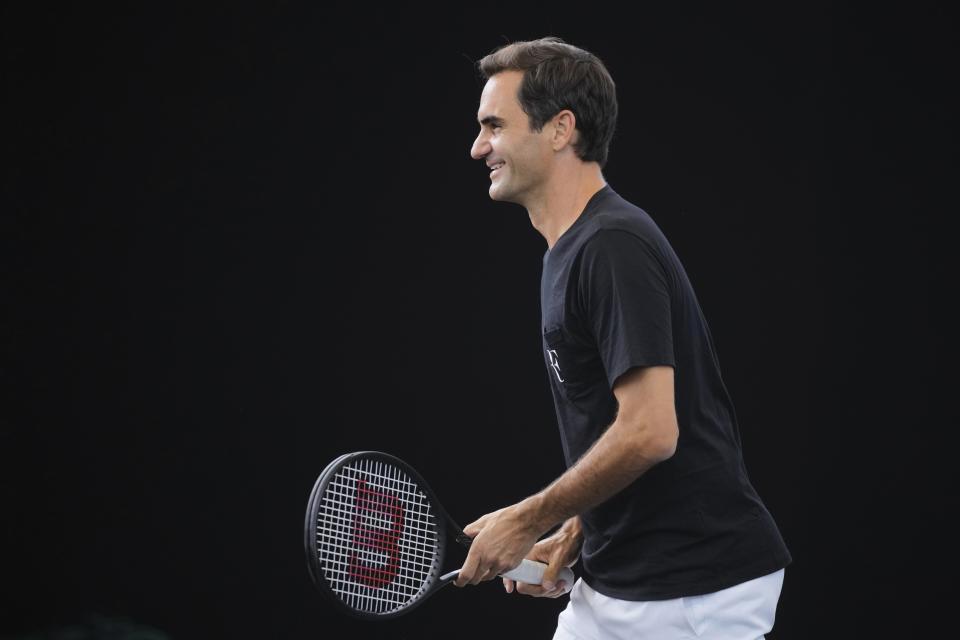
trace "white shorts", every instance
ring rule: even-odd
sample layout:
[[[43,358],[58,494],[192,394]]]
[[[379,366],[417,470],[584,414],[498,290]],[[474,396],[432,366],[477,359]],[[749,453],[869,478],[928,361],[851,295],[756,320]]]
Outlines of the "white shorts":
[[[785,571],[781,570],[710,594],[656,601],[630,601],[612,598],[598,593],[580,579],[575,582],[568,605],[560,614],[554,640],[638,640],[646,638],[658,640],[688,640],[702,638],[713,640],[759,640],[772,629]]]

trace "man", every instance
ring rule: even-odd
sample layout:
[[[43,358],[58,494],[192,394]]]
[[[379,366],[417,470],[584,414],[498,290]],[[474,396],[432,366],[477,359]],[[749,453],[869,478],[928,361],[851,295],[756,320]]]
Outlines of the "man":
[[[547,240],[541,287],[544,357],[554,399],[568,470],[545,489],[514,505],[484,516],[464,528],[474,541],[455,584],[462,586],[492,579],[529,557],[549,564],[542,586],[516,584],[504,578],[506,591],[554,598],[572,589],[569,605],[560,615],[555,638],[707,638],[754,640],[772,629],[785,566],[792,560],[773,520],[747,478],[733,406],[722,381],[710,333],[684,269],[663,234],[646,213],[621,198],[605,181],[602,173],[617,118],[616,88],[601,60],[554,37],[504,46],[479,61],[485,82],[478,113],[480,130],[470,154],[490,167],[490,198],[524,205],[534,226]],[[554,582],[561,567],[573,564],[582,553],[583,575],[573,586]],[[547,538],[537,541],[559,523],[560,527]]]

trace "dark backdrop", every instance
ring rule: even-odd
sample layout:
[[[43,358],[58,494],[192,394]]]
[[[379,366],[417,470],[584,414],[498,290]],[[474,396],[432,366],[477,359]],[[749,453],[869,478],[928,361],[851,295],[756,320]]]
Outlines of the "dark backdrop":
[[[955,108],[948,101],[954,74],[955,21],[940,8],[882,15],[805,5],[794,12],[750,5],[688,13],[547,7],[527,12],[508,2],[442,9],[272,5],[253,9],[226,4],[109,11],[5,5],[2,16],[5,103],[2,233],[2,486],[4,535],[0,634],[11,637],[63,626],[125,620],[180,638],[327,638],[332,625],[351,637],[497,637],[507,619],[529,638],[549,638],[562,602],[506,597],[495,583],[465,591],[449,588],[408,617],[389,624],[352,624],[319,600],[306,575],[301,544],[302,517],[310,487],[328,460],[345,451],[377,448],[404,458],[425,475],[461,524],[537,490],[564,469],[539,343],[539,277],[544,244],[521,207],[489,201],[487,168],[469,158],[480,90],[473,62],[504,42],[555,34],[600,55],[617,81],[621,115],[605,177],[619,193],[648,211],[666,232],[689,272],[716,341],[723,373],[738,410],[748,470],[793,553],[772,638],[865,637],[881,630],[897,635],[941,629],[946,608],[933,579],[950,568],[945,511],[957,501],[948,444],[957,423],[945,311],[957,291],[944,219],[956,215]]]

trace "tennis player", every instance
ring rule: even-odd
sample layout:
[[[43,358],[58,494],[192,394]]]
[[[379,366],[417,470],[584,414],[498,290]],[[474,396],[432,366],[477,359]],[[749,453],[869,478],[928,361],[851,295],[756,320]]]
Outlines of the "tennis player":
[[[522,205],[548,245],[543,262],[541,297],[544,360],[553,395],[568,470],[539,493],[476,520],[464,529],[474,540],[456,584],[461,587],[492,579],[527,557],[550,564],[541,586],[504,582],[506,591],[553,598],[570,591],[570,601],[559,617],[554,639],[652,638],[659,640],[700,637],[716,640],[757,640],[772,629],[789,553],[775,523],[747,477],[733,403],[723,383],[711,335],[685,270],[663,233],[647,213],[620,197],[602,176],[618,113],[615,84],[597,56],[554,37],[502,46],[478,62],[484,85],[477,114],[480,130],[470,154],[490,169],[490,198]],[[555,582],[558,570],[582,559],[581,577],[572,586]]]

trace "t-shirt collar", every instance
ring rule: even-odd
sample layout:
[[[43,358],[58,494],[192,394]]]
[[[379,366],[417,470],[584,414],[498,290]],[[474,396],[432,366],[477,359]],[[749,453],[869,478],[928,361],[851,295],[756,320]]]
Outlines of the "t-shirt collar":
[[[563,232],[554,244],[555,249],[562,239],[567,236],[583,222],[593,211],[603,197],[609,193],[614,193],[609,184],[605,184],[603,187],[593,194],[586,204],[583,210],[570,227]],[[546,250],[545,256],[551,254],[551,248]]]

